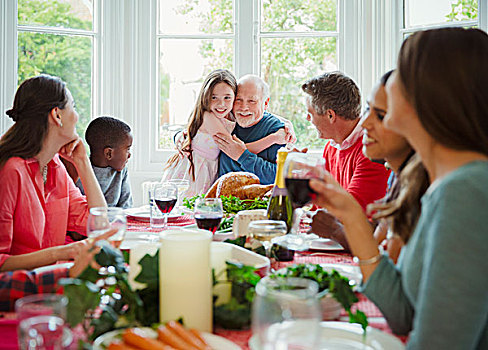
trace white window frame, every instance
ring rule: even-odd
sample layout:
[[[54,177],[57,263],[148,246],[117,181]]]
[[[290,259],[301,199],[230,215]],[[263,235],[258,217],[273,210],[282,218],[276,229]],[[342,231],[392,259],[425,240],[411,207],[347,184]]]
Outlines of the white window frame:
[[[478,0],[478,20],[474,21],[466,21],[468,20],[433,24],[428,24],[409,27],[410,28],[405,28],[404,21],[405,11],[404,0],[397,0],[392,7],[392,15],[395,19],[394,23],[394,27],[396,27],[396,35],[394,39],[394,44],[391,48],[392,52],[396,58],[403,42],[404,35],[423,30],[450,27],[467,27],[471,26],[476,27],[488,32],[488,1],[484,0]],[[396,61],[392,67],[392,68],[396,65]]]
[[[361,9],[358,5],[367,0],[339,0],[337,8],[338,16],[338,31],[327,32],[297,33],[293,32],[275,33],[260,33],[260,1],[234,0],[234,30],[232,34],[174,35],[155,34],[155,57],[159,57],[159,49],[158,44],[160,38],[192,39],[197,38],[222,38],[234,40],[234,71],[237,77],[247,74],[260,74],[260,38],[311,37],[322,37],[333,36],[337,38],[338,55],[338,68],[351,76],[360,84],[362,77],[359,76],[359,60],[361,56],[357,54],[359,48],[358,31],[358,21]],[[157,130],[158,121],[157,114],[152,114],[151,125],[150,146],[143,162],[148,170],[162,173],[163,165],[170,156],[174,154],[174,150],[161,150],[157,148],[159,136]],[[157,86],[154,95],[157,99],[151,103],[160,111],[158,100],[159,92],[158,79],[153,83]],[[157,25],[152,32],[156,33],[160,30]],[[153,0],[153,6],[157,7],[157,0]],[[351,40],[343,40],[346,34]],[[157,75],[160,72],[156,67]]]

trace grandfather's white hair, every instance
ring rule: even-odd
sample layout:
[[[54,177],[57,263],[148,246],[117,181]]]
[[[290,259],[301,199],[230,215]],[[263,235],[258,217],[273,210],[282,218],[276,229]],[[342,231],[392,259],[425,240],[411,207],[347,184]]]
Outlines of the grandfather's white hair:
[[[238,81],[238,85],[247,82],[251,82],[257,86],[261,88],[261,90],[263,97],[263,102],[267,100],[270,96],[270,91],[269,86],[263,79],[256,75],[249,74],[242,76]]]

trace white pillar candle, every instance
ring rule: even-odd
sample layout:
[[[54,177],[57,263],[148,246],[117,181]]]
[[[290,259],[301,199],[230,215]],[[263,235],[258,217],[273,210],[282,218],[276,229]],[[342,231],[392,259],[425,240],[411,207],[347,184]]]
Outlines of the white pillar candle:
[[[135,279],[141,271],[141,267],[138,262],[147,254],[153,256],[156,254],[159,247],[159,243],[150,242],[139,244],[130,249],[129,258],[129,267],[128,280],[129,284],[133,290],[142,289],[146,287],[146,285],[141,283],[136,282]]]
[[[161,245],[159,258],[160,264],[160,322],[165,322],[182,318],[185,326],[207,332],[212,332],[212,281],[210,259],[210,246],[212,235],[210,231],[198,230],[167,230],[161,236]]]
[[[218,242],[212,242],[211,247],[211,265],[215,272],[216,280],[221,282],[214,286],[213,291],[213,295],[217,295],[216,305],[220,305],[229,302],[231,295],[231,285],[228,283],[224,283],[228,281],[227,280],[226,267],[227,269],[226,261],[229,261],[232,257],[232,245],[228,243]]]

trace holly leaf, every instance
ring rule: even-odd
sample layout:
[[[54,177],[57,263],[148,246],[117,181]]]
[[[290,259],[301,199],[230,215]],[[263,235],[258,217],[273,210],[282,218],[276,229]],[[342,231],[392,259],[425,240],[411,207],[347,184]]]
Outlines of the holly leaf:
[[[84,281],[80,279],[64,278],[59,281],[60,285],[64,287],[64,295],[68,296],[67,317],[67,321],[72,328],[81,323],[85,318],[89,310],[93,310],[100,304],[100,288],[89,281]]]

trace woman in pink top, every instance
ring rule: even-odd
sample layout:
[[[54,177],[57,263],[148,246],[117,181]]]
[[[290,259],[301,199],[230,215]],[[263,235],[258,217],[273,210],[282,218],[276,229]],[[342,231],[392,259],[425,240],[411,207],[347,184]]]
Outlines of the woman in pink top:
[[[76,257],[83,244],[75,243],[64,245],[67,230],[85,233],[89,207],[106,206],[106,202],[95,177],[85,148],[75,130],[78,115],[74,108],[74,101],[64,82],[58,78],[47,75],[41,75],[24,81],[19,87],[14,100],[14,107],[6,112],[16,122],[0,139],[0,272],[18,269],[29,269],[54,263],[59,260],[70,260]],[[61,163],[59,155],[73,163],[79,174],[86,192],[86,197],[81,195]]]

